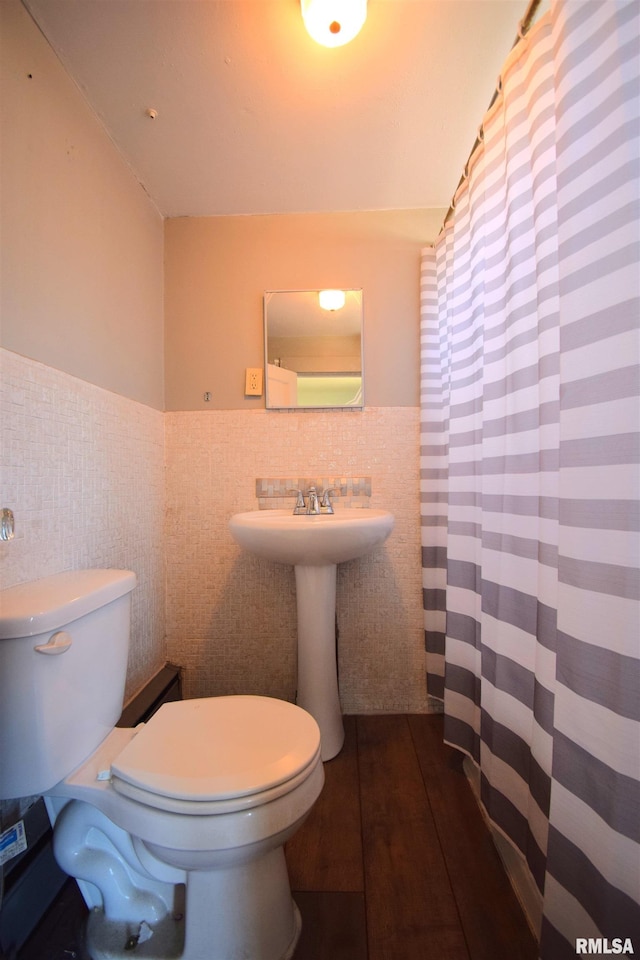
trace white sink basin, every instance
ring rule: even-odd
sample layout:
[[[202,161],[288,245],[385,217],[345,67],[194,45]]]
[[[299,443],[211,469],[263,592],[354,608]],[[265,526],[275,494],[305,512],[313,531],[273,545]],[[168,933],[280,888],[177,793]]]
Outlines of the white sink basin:
[[[361,557],[388,538],[394,524],[394,516],[386,510],[339,508],[334,514],[310,515],[294,515],[290,509],[252,511],[233,515],[229,521],[230,531],[235,541],[251,553],[270,560],[292,565],[319,566],[336,564]]]

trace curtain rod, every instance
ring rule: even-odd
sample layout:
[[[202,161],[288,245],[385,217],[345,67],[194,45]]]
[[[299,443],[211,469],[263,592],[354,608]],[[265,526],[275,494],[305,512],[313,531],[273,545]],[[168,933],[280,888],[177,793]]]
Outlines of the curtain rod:
[[[536,14],[542,0],[530,0],[523,17],[518,26],[518,33],[512,45],[512,50],[523,39],[531,27]],[[455,196],[467,177],[467,170],[472,157],[476,149],[482,140],[482,135],[480,130],[469,155],[462,175],[454,192],[452,201],[445,216],[439,233],[441,233],[454,211],[455,207]],[[501,76],[492,95],[487,111],[492,107],[498,96],[501,91]]]

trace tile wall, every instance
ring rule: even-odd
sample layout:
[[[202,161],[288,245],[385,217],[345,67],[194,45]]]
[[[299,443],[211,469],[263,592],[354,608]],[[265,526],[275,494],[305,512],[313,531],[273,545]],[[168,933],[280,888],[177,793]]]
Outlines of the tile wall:
[[[421,597],[419,489],[419,414],[416,408],[368,408],[363,411],[236,411],[166,413],[167,471],[167,636],[169,658],[185,666],[187,696],[254,693],[293,699],[295,695],[296,649],[295,587],[293,569],[246,555],[231,539],[227,524],[232,513],[281,504],[279,478],[342,478],[346,493],[356,497],[361,505],[389,509],[397,519],[391,538],[370,556],[339,566],[337,599],[341,698],[345,712],[425,711],[429,706],[426,698]],[[354,478],[364,481],[363,486],[347,486]],[[294,497],[282,499],[293,508]]]
[[[0,543],[0,586],[5,587],[65,570],[95,567],[127,568],[136,572],[139,582],[133,596],[132,642],[126,696],[138,690],[165,661],[163,512],[164,508],[164,438],[162,413],[3,349],[0,353],[0,415],[1,433],[0,506],[12,508],[15,515],[15,539]]]
[[[162,413],[12,353],[1,350],[2,469],[0,473],[0,505],[13,508],[16,519],[16,538],[0,545],[0,585],[5,586],[68,569],[96,566],[128,567],[137,573],[127,696],[136,692],[167,658],[184,667],[186,696],[255,693],[294,699],[296,669],[296,623],[294,570],[246,555],[230,538],[227,522],[232,513],[260,507],[256,480],[327,478],[344,480],[345,504],[389,508],[397,519],[391,538],[370,556],[340,566],[338,577],[338,610],[340,683],[344,712],[424,711],[431,708],[426,696],[421,597],[418,458],[419,410],[406,407],[324,412],[228,411]]]

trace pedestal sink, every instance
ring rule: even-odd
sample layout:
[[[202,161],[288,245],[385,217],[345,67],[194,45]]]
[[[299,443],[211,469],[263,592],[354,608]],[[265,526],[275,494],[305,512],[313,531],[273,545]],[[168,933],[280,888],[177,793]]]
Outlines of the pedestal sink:
[[[298,684],[297,703],[315,718],[321,730],[323,760],[332,759],[341,749],[345,738],[338,689],[335,637],[336,580],[337,564],[363,556],[387,538],[393,528],[394,516],[385,510],[338,508],[334,514],[308,515],[294,515],[291,510],[263,510],[235,514],[229,521],[231,535],[238,544],[255,555],[277,562],[294,565],[295,571],[298,630]]]

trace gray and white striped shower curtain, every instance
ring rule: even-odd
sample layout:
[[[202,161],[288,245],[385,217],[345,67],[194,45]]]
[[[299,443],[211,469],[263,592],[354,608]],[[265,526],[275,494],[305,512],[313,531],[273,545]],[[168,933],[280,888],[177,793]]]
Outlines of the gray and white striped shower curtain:
[[[483,121],[482,143],[472,157],[451,218],[434,248],[424,250],[422,277],[422,379],[421,478],[424,601],[429,691],[444,700],[446,740],[472,756],[480,771],[482,802],[495,825],[519,850],[540,893],[542,916],[540,954],[546,960],[575,957],[582,938],[630,939],[640,956],[640,708],[639,517],[640,487],[638,137],[640,4],[635,0],[552,0],[551,9],[509,55],[501,77],[502,92]]]

